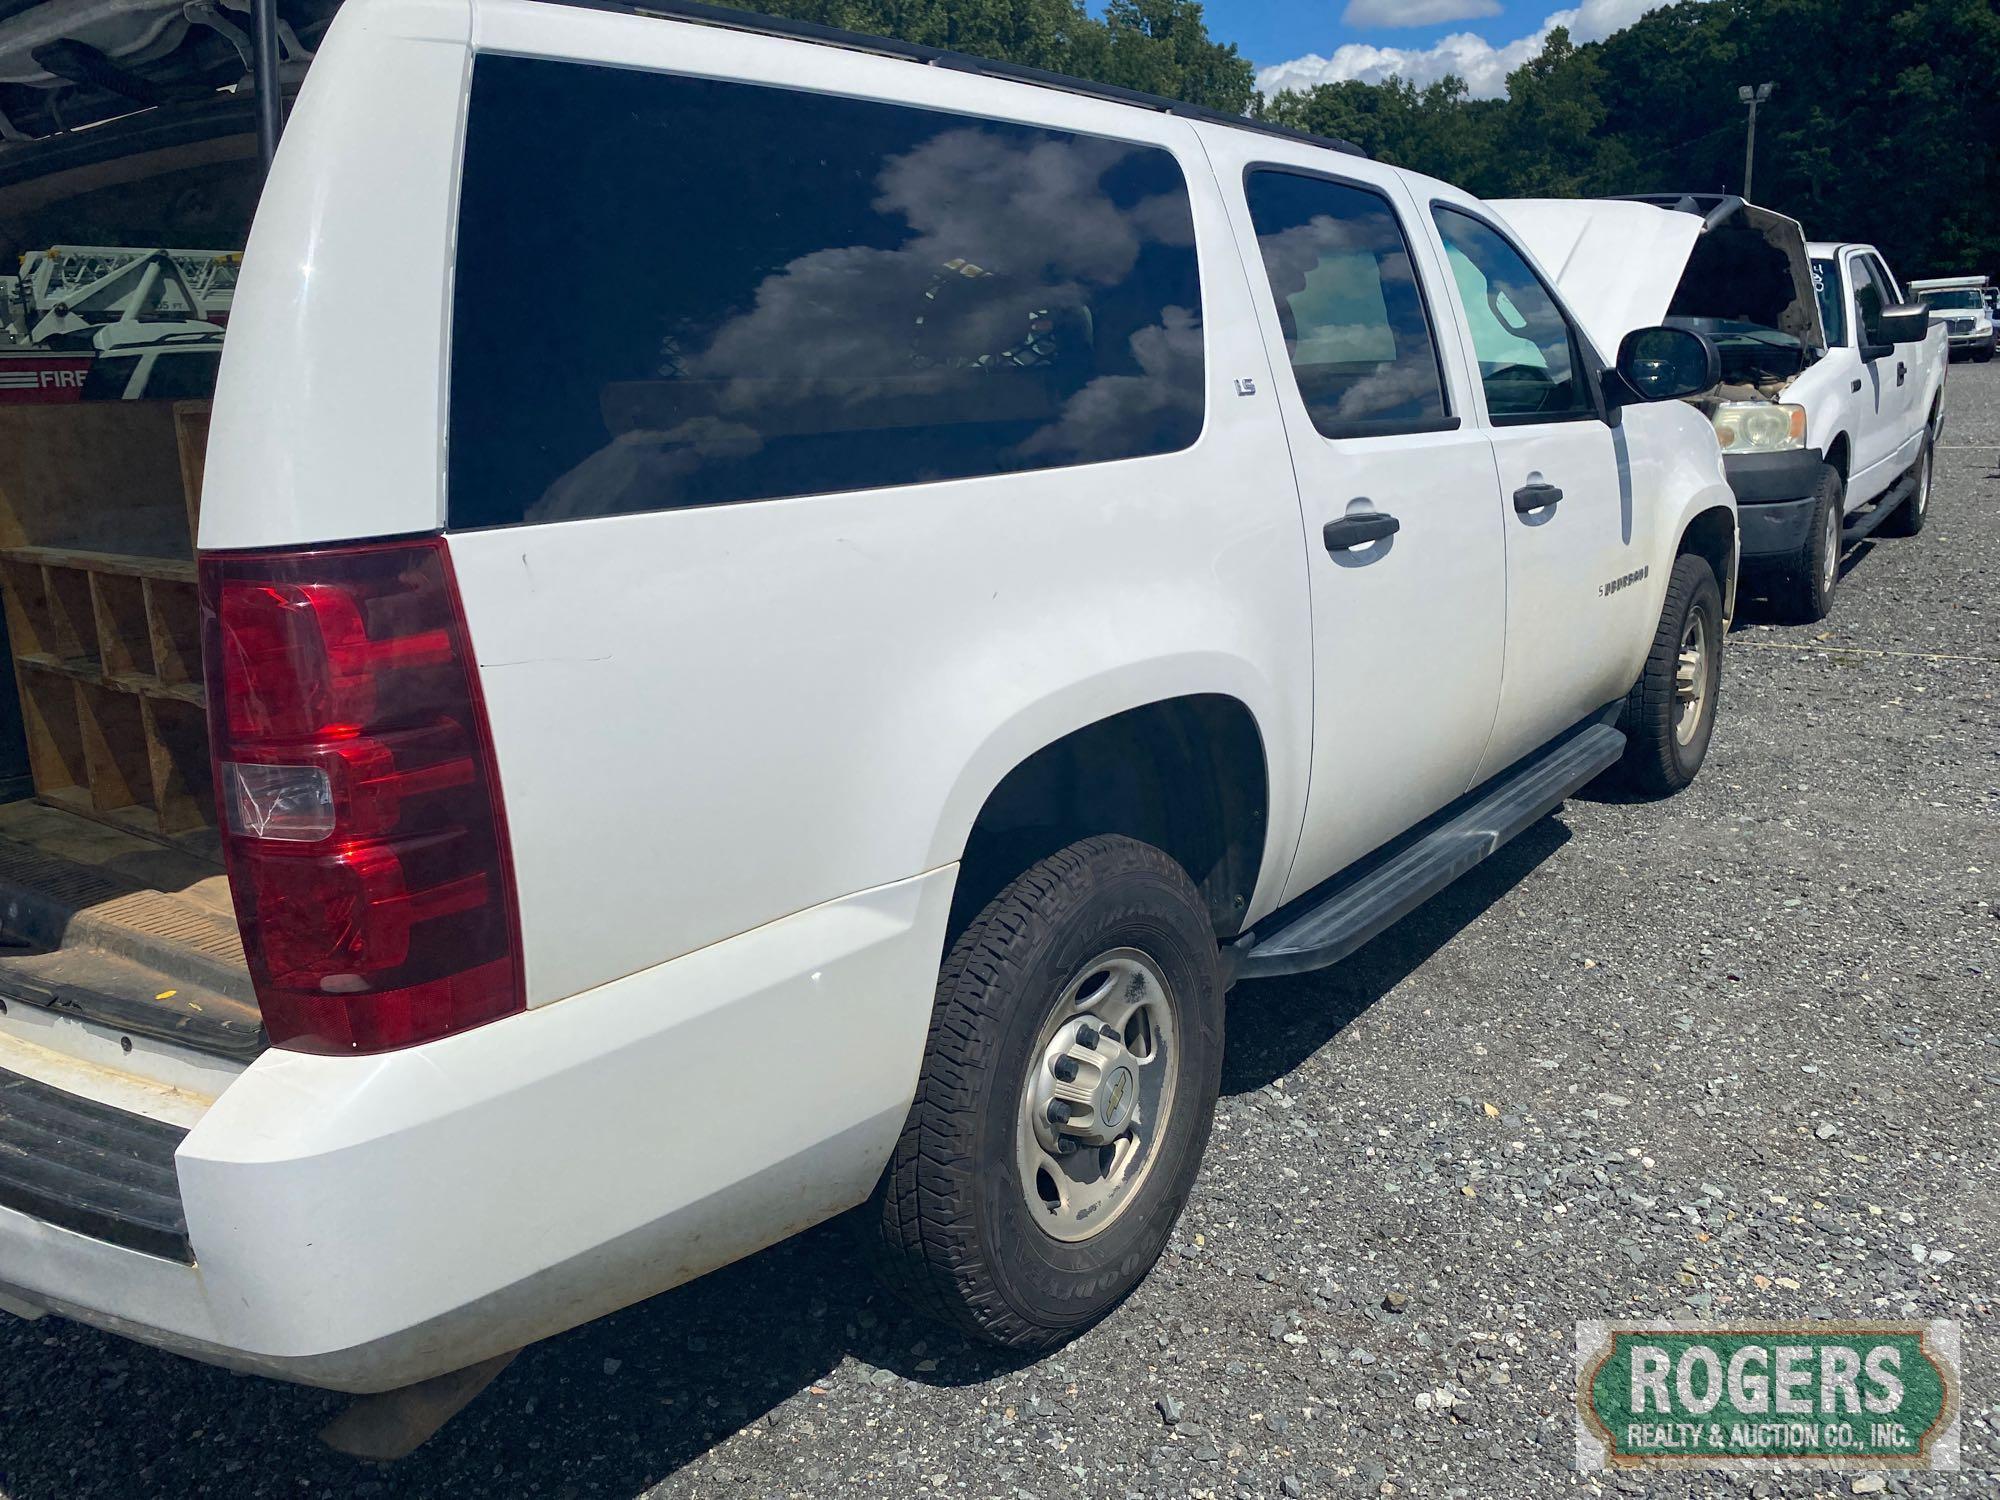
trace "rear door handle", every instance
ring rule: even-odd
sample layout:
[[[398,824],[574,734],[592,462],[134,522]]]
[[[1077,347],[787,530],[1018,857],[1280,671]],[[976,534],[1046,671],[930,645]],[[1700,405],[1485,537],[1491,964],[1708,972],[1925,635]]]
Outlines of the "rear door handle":
[[[1854,393],[1860,393],[1863,388],[1863,383],[1861,379],[1857,378],[1851,382],[1851,391]]]
[[[1329,553],[1345,551],[1389,538],[1400,531],[1400,521],[1391,514],[1369,512],[1350,516],[1326,523],[1323,532],[1324,544]]]
[[[1543,482],[1527,484],[1513,493],[1514,507],[1518,514],[1527,515],[1554,507],[1563,499],[1564,493],[1559,487]]]
[[[1905,383],[1907,376],[1907,367],[1903,362],[1899,361],[1897,368],[1897,383],[1900,387]]]

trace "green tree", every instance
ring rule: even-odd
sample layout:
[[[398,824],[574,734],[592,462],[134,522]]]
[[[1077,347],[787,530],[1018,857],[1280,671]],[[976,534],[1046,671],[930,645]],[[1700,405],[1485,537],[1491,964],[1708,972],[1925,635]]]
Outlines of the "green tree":
[[[1050,70],[1097,81],[1159,94],[1234,113],[1248,110],[1254,95],[1254,72],[1234,46],[1218,43],[1209,36],[1202,6],[1195,0],[1112,0],[1102,21],[1090,15],[1081,0],[765,0],[753,7],[764,12]]]

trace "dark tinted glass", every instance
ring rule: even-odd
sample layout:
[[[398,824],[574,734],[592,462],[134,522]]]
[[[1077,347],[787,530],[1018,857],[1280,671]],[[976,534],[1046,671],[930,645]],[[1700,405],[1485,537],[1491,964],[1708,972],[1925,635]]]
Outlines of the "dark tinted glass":
[[[1596,412],[1587,387],[1579,375],[1581,360],[1570,326],[1555,301],[1519,251],[1488,225],[1463,213],[1440,207],[1434,212],[1464,307],[1492,420],[1504,426]]]
[[[458,528],[535,522],[995,474],[1172,452],[1199,437],[1204,399],[1200,296],[1190,204],[1179,165],[1159,149],[936,112],[764,87],[547,61],[484,57],[475,64],[465,156],[452,354],[449,514]]]
[[[1404,232],[1387,200],[1370,190],[1277,170],[1259,170],[1246,180],[1248,203],[1298,386],[1317,429],[1330,438],[1437,425],[1447,416],[1440,367]]]
[[[1862,343],[1880,343],[1879,326],[1881,313],[1886,301],[1883,288],[1877,278],[1870,257],[1856,256],[1850,260],[1850,270],[1853,282],[1856,313],[1856,325],[1862,336]]]
[[[1840,291],[1840,278],[1837,265],[1833,260],[1816,258],[1811,261],[1811,274],[1828,347],[1838,347],[1844,344],[1846,336],[1845,306]]]

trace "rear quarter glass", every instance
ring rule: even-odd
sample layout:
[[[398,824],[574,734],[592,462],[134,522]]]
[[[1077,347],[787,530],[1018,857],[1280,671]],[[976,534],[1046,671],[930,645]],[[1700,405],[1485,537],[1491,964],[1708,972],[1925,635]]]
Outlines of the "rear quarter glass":
[[[1202,302],[1187,182],[1171,152],[1152,146],[912,107],[756,85],[536,59],[484,55],[475,65],[468,117],[454,300],[447,511],[453,530],[552,521],[1029,471],[1180,451],[1198,440],[1204,417]]]

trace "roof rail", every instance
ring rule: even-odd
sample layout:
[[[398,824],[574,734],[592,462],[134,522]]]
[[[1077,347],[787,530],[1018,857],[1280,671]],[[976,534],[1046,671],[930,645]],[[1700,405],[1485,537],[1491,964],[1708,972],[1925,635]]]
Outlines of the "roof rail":
[[[571,7],[682,21],[799,40],[1060,91],[1309,144],[1355,156],[1368,156],[1361,148],[1345,140],[1317,135],[1149,93],[1077,78],[1029,66],[978,58],[967,54],[850,31],[816,23],[767,16],[757,12],[691,0],[650,0],[642,5],[618,0],[551,0]]]

